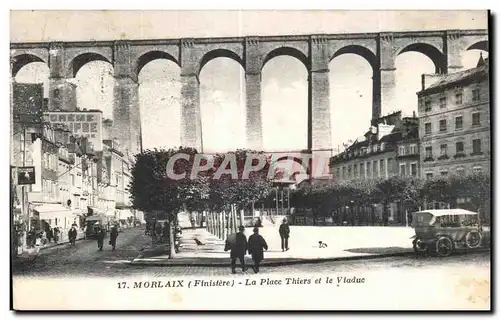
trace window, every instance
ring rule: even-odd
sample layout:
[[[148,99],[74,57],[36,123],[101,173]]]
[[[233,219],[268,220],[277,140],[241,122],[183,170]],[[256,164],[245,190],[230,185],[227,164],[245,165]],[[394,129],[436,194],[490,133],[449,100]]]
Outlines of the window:
[[[383,175],[385,175],[384,159],[381,159],[379,163],[380,170],[380,174]]]
[[[441,151],[440,155],[443,156],[447,156],[447,144],[442,144],[440,147],[440,151]]]
[[[432,133],[432,127],[430,122],[426,123],[425,124],[425,134],[428,135]]]
[[[476,101],[480,100],[480,91],[479,89],[476,89],[472,90],[472,96],[473,94],[472,100],[475,101]]]
[[[456,103],[457,105],[461,105],[462,103],[462,93],[457,93],[455,96]]]
[[[365,176],[364,163],[361,163],[359,164],[360,176],[363,177]]]
[[[432,110],[431,103],[431,101],[427,100],[429,101],[425,101],[425,111],[428,112]]]
[[[474,139],[473,141],[472,139],[473,147],[473,154],[481,153],[481,140],[479,139]]]
[[[478,112],[472,114],[472,125],[480,125],[480,113]]]
[[[358,177],[358,165],[356,164],[355,163],[353,167],[354,167],[353,171],[354,173],[354,177]]]
[[[429,146],[425,148],[425,154],[427,159],[431,159],[432,157],[432,146]]]
[[[399,171],[400,175],[405,176],[406,174],[406,164],[400,164],[399,169],[400,169]]]
[[[336,171],[336,176],[340,178],[340,168],[337,168]]]
[[[443,97],[439,99],[439,102],[440,108],[446,108],[446,101],[447,103],[446,97]]]
[[[385,147],[385,142],[382,142],[380,145],[380,151],[384,151]]]
[[[456,142],[456,153],[463,153],[464,151],[464,146],[463,142]]]
[[[417,163],[412,163],[410,167],[412,177],[413,176],[417,176]]]
[[[427,173],[426,176],[427,179],[432,179],[433,177],[433,173]]]
[[[348,166],[348,178],[351,178],[352,176],[352,170],[351,166]]]
[[[370,176],[371,174],[371,167],[369,162],[366,163],[366,168],[367,176]]]
[[[412,144],[411,146],[410,144],[410,154],[416,154],[418,153],[418,149],[416,144]]]
[[[441,132],[443,132],[447,131],[447,124],[446,119],[444,119],[439,121],[439,129],[440,127],[439,131]]]
[[[457,116],[455,119],[455,130],[461,130],[463,127],[463,117],[461,116]]]
[[[378,150],[378,145],[376,144],[374,145],[373,146],[373,152],[377,152]]]
[[[378,175],[377,170],[377,161],[373,161],[372,163],[373,169],[373,176],[376,177]]]
[[[388,173],[392,173],[392,160],[393,162],[392,158],[388,158],[390,159],[387,159],[387,169]]]
[[[405,146],[399,146],[399,147],[398,151],[400,156],[404,156],[405,154]]]

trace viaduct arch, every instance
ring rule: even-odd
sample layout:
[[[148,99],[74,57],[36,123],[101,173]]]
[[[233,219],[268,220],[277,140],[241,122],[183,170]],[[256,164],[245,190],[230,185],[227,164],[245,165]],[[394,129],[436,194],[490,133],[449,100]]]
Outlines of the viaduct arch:
[[[422,52],[434,62],[436,73],[448,73],[462,69],[461,54],[467,50],[475,49],[488,50],[488,30],[457,30],[340,34],[215,38],[62,42],[10,43],[11,76],[15,76],[22,67],[33,62],[47,63],[50,71],[49,82],[49,110],[68,110],[74,91],[70,80],[82,66],[91,61],[107,61],[113,66],[115,79],[113,115],[114,119],[114,135],[131,155],[141,151],[140,118],[138,99],[138,74],[147,63],[156,59],[168,59],[180,66],[182,87],[181,141],[184,146],[195,147],[202,152],[199,74],[204,65],[214,58],[221,57],[231,58],[244,66],[246,82],[246,118],[247,148],[262,151],[261,89],[261,74],[263,66],[273,57],[287,55],[295,57],[305,65],[308,71],[308,150],[332,149],[330,115],[329,76],[328,64],[333,58],[346,53],[354,53],[366,59],[373,68],[373,87],[372,118],[380,117],[383,108],[390,108],[394,102],[395,76],[395,60],[399,54],[410,51]]]

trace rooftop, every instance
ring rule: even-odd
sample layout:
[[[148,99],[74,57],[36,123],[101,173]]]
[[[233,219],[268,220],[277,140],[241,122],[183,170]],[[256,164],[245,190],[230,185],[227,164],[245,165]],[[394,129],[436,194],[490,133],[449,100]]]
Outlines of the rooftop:
[[[475,68],[470,69],[445,75],[438,81],[427,88],[417,93],[419,95],[438,88],[443,87],[457,83],[467,80],[472,79],[481,75],[487,75],[489,72],[489,59],[487,58],[483,64]]]

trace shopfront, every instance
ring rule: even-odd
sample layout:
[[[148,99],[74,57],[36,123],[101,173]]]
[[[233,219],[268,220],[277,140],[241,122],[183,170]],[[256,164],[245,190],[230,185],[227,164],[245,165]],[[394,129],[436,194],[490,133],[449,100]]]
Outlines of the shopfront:
[[[49,228],[58,228],[62,237],[66,235],[72,224],[77,223],[77,217],[73,214],[71,210],[59,204],[50,204],[46,203],[44,204],[33,204],[32,210],[31,221],[31,226],[35,227],[36,230],[45,230]]]

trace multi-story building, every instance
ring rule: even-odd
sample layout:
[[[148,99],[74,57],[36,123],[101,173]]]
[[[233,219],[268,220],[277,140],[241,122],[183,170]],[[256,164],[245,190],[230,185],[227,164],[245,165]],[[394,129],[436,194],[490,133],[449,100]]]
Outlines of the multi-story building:
[[[72,186],[73,188],[71,173],[74,167],[75,159],[74,154],[70,153],[68,148],[70,140],[70,132],[65,126],[52,126],[55,133],[55,138],[59,146],[58,153],[57,188],[56,192],[57,196],[57,202],[71,210],[72,200]],[[78,224],[77,215],[74,215],[74,223]]]
[[[347,147],[345,151],[331,158],[330,167],[333,178],[341,181],[357,179],[386,179],[396,175],[418,175],[419,167],[418,119],[415,114],[411,117],[402,117],[401,110],[375,120],[369,131],[365,133],[363,140],[359,139]],[[398,208],[399,204],[391,203],[388,208],[389,214],[389,222],[400,223],[406,223],[406,218]],[[374,212],[376,219],[381,219],[383,208],[376,204]]]
[[[123,224],[131,223],[134,215],[131,209],[131,204],[129,194],[127,190],[131,178],[130,169],[130,164],[125,154],[120,151],[120,146],[116,140],[104,140],[103,143],[106,147],[104,155],[110,179],[110,183],[115,189],[115,218]]]
[[[72,212],[60,202],[61,192],[59,185],[59,160],[60,148],[65,145],[64,134],[56,135],[52,127],[43,123],[43,86],[39,84],[14,84],[13,97],[13,104],[14,127],[12,147],[14,156],[12,165],[16,168],[26,166],[34,166],[35,178],[35,183],[22,188],[16,187],[17,194],[20,194],[25,206],[26,219],[29,224],[25,227],[39,229],[57,226],[63,232],[69,228],[74,219]]]
[[[72,108],[65,111],[55,110],[47,111],[47,101],[43,97],[43,84],[20,84],[13,82],[12,87],[13,130],[11,140],[11,151],[13,218],[16,228],[16,234],[24,234],[18,237],[17,244],[24,245],[25,231],[30,225],[38,229],[50,227],[58,227],[64,236],[69,227],[74,223],[83,227],[86,216],[94,214],[106,214],[118,220],[132,221],[133,216],[127,188],[130,180],[130,160],[121,152],[116,144],[103,145],[102,112],[98,110],[79,110]],[[31,185],[17,186],[17,175],[20,167],[34,167],[35,183]]]
[[[418,125],[418,118],[414,117],[410,118],[403,118],[405,131],[401,133],[402,135],[400,140],[396,142],[396,159],[399,175],[404,176],[420,177],[420,143],[418,135],[419,134]]]
[[[472,69],[446,75],[422,75],[422,90],[417,93],[419,104],[422,177],[428,179],[435,177],[453,175],[453,174],[464,175],[479,171],[490,171],[490,112],[489,89],[489,61],[481,58],[477,67]]]

